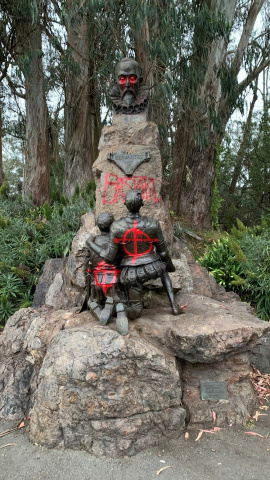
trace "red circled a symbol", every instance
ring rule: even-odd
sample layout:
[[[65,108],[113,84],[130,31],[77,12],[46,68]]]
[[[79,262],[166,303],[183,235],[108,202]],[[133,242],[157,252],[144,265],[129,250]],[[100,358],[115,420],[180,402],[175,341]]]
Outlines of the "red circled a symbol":
[[[123,248],[126,254],[132,257],[132,264],[134,264],[137,258],[145,255],[149,253],[153,250],[153,243],[158,242],[158,239],[154,238],[150,238],[147,234],[137,227],[138,220],[135,220],[133,227],[127,230],[124,235],[123,238],[115,239],[115,243],[119,243],[123,244]],[[145,244],[146,248],[143,252],[138,252],[138,246],[139,242]],[[131,249],[128,248],[130,245]],[[146,245],[149,244],[149,246]]]

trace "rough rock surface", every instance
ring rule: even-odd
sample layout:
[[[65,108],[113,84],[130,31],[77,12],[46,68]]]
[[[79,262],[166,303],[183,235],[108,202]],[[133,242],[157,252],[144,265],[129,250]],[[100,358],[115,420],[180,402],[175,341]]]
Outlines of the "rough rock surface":
[[[178,301],[186,305],[184,314],[172,317],[168,303],[153,310],[145,309],[141,318],[130,323],[130,333],[125,337],[119,336],[114,322],[102,328],[89,312],[78,313],[45,307],[38,309],[23,309],[15,313],[8,321],[4,332],[0,337],[0,416],[7,419],[20,418],[31,410],[30,435],[33,442],[53,447],[81,448],[98,455],[120,456],[131,455],[148,446],[178,435],[183,428],[185,414],[182,403],[189,423],[204,425],[211,421],[212,410],[216,412],[218,425],[229,423],[244,424],[257,404],[248,379],[249,365],[248,351],[270,331],[269,324],[254,318],[248,305],[240,302],[219,302],[207,297],[190,294],[179,294]],[[228,401],[201,401],[199,385],[200,380],[226,380],[229,396]]]
[[[38,283],[33,303],[33,307],[40,307],[44,304],[55,309],[65,309],[70,310],[74,309],[80,311],[83,305],[85,297],[84,256],[85,258],[85,243],[90,234],[94,235],[99,233],[98,229],[95,225],[95,217],[94,213],[90,212],[81,217],[82,225],[73,239],[71,252],[67,259],[56,259],[48,260],[45,264],[43,273]],[[62,264],[62,269],[59,268]]]
[[[247,419],[247,412],[252,412],[256,406],[256,400],[252,385],[249,380],[249,355],[246,353],[231,356],[223,361],[216,362],[215,365],[207,363],[191,363],[179,360],[180,366],[182,373],[182,383],[183,393],[182,402],[186,410],[187,418],[186,420],[194,425],[213,426],[213,410],[216,415],[216,426],[221,426],[233,424],[241,425],[246,425]],[[228,396],[228,400],[207,401],[201,399],[200,384],[201,381],[225,381],[227,386]]]
[[[147,446],[159,443],[166,438],[176,438],[184,428],[185,411],[181,406],[181,392],[179,370],[175,357],[143,339],[136,332],[124,338],[110,327],[101,327],[88,312],[80,314],[64,311],[54,311],[44,307],[38,310],[30,309],[22,309],[10,318],[3,334],[0,338],[0,395],[0,417],[11,419],[20,418],[31,409],[30,436],[33,442],[53,447],[60,446],[67,448],[82,448],[95,454],[112,456],[131,455]]]
[[[68,448],[83,448],[97,455],[131,455],[149,445],[157,444],[161,437],[168,438],[178,436],[183,428],[185,413],[180,406],[181,392],[178,372],[174,357],[163,354],[159,349],[138,338],[123,338],[115,331],[97,326],[84,326],[62,331],[55,337],[48,350],[40,372],[37,393],[31,416],[30,438],[35,442],[51,447],[62,446]]]
[[[259,320],[252,314],[250,306],[244,302],[226,303],[221,303],[210,298],[191,294],[179,294],[176,298],[180,305],[186,305],[184,314],[174,317],[170,313],[170,307],[164,303],[158,312],[152,309],[147,310],[143,316],[131,324],[131,328],[138,330],[141,336],[148,339],[156,344],[166,348],[177,357],[192,363],[212,363],[225,360],[229,356],[247,351],[258,343],[270,330],[269,323]]]
[[[54,281],[56,275],[60,273],[65,268],[66,259],[56,258],[47,260],[44,266],[43,272],[40,278],[37,286],[35,292],[34,298],[32,304],[33,308],[37,308],[45,304],[45,298],[49,288]]]
[[[224,314],[221,323],[229,318],[228,313],[230,309],[241,318],[246,316],[246,311],[252,311],[247,305],[239,302],[239,298],[234,292],[226,292],[224,288],[216,282],[206,269],[197,264],[192,254],[175,236],[173,243],[173,259],[176,269],[174,273],[170,274],[175,292],[180,292],[182,299],[179,304],[183,305],[188,301],[193,311],[198,311],[197,322],[202,331],[215,314],[208,305],[201,305],[197,308],[198,301],[196,295],[208,298],[208,304],[211,298],[215,301],[220,302],[226,308],[218,307]],[[84,263],[85,247],[85,242],[90,234],[94,235],[99,232],[95,224],[95,214],[90,212],[82,216],[82,226],[74,238],[70,256],[65,262],[64,268],[53,277],[55,269],[50,267],[55,264],[49,260],[45,266],[44,280],[41,276],[41,290],[44,291],[44,284],[48,289],[45,298],[45,304],[56,309],[65,309],[69,311],[80,311],[83,305],[85,297]],[[270,373],[270,338],[268,334],[257,339],[257,342],[250,343],[251,360],[262,372]],[[145,286],[144,303],[150,310],[167,305],[169,310],[168,299],[162,287],[160,280],[154,280]],[[191,294],[185,302],[183,294]],[[35,302],[36,307],[40,305],[36,300]],[[235,351],[239,351],[237,345]]]
[[[140,214],[154,217],[160,221],[162,229],[168,244],[172,244],[173,232],[172,224],[171,224],[167,197],[164,186],[162,165],[159,147],[158,129],[156,124],[152,122],[134,122],[125,124],[114,124],[103,128],[99,144],[100,155],[93,165],[93,172],[95,177],[96,187],[96,213],[97,217],[101,212],[107,211],[113,213],[116,220],[126,215],[126,208],[124,204],[125,193],[130,189],[138,189],[142,190],[144,202],[144,206],[141,210]],[[133,175],[128,177],[116,164],[108,161],[109,153],[126,154],[150,154],[150,161],[143,163],[134,171]]]
[[[259,369],[261,373],[265,373],[269,374],[270,372],[270,332],[268,332],[265,336],[261,337],[257,345],[250,349],[250,361]]]

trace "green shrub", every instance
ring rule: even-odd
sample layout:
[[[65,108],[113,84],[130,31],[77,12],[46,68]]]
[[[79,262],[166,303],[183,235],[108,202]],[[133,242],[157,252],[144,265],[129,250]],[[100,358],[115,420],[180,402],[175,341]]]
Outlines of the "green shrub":
[[[0,187],[0,196],[7,197],[8,193],[8,186],[7,181],[4,181]]]
[[[89,205],[93,198],[93,191],[89,189],[89,194],[85,194],[84,198],[77,196],[75,202],[70,205],[63,196],[61,203],[56,202],[52,205],[44,204],[44,206],[35,208],[31,202],[25,202],[19,197],[15,199],[10,199],[0,195],[0,327],[19,308],[30,306],[37,283],[42,272],[43,266],[47,259],[55,257],[63,257],[68,255],[71,249],[71,243],[80,225],[81,215],[90,210]]]
[[[241,299],[247,301],[255,307],[258,316],[264,320],[268,320],[270,316],[270,225],[269,218],[265,217],[262,222],[262,225],[251,228],[247,228],[238,220],[237,225],[232,228],[231,235],[227,234],[218,241],[213,243],[206,251],[203,257],[199,258],[199,263],[208,269],[218,283],[222,284],[227,291],[231,290],[239,294]]]

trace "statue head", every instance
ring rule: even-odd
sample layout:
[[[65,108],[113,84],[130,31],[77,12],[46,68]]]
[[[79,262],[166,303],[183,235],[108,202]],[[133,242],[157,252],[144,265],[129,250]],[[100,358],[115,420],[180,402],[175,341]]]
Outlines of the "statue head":
[[[138,63],[134,59],[130,58],[123,58],[116,66],[116,83],[120,86],[122,93],[122,99],[124,103],[128,106],[136,102],[140,86],[143,80],[141,76],[141,70]]]
[[[101,232],[109,232],[111,224],[115,221],[113,214],[105,212],[103,213],[101,213],[97,218],[97,222],[96,220],[97,225]]]
[[[125,204],[128,210],[133,213],[138,213],[141,207],[144,205],[142,197],[142,194],[140,190],[132,190],[128,191],[125,197]]]

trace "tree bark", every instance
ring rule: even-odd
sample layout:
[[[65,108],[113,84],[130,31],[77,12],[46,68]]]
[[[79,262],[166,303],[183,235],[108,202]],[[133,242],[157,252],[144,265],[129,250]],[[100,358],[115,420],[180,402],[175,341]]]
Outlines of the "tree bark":
[[[93,177],[92,166],[98,155],[98,144],[101,131],[100,110],[99,99],[97,89],[93,79],[94,67],[89,58],[89,33],[86,17],[81,20],[67,26],[68,36],[68,44],[72,51],[72,57],[73,61],[80,65],[80,73],[75,74],[70,68],[67,77],[65,95],[65,168],[63,186],[64,195],[71,199],[74,193],[77,184],[82,191]]]
[[[164,92],[160,90],[158,96],[156,90],[156,84],[161,78],[156,82],[155,74],[163,77],[166,69],[165,65],[161,63],[157,57],[150,60],[149,51],[149,47],[152,40],[158,35],[159,27],[158,17],[155,17],[148,20],[145,16],[143,23],[142,29],[139,31],[135,29],[134,34],[134,42],[136,59],[140,66],[142,71],[143,83],[147,85],[149,89],[149,95],[148,120],[156,123],[159,129],[159,139],[163,170],[165,170],[171,155],[171,151],[168,139],[168,134],[170,119],[170,109],[164,96]]]
[[[225,60],[227,49],[227,41],[223,38],[216,38],[208,48],[207,59],[201,59],[208,64],[205,70],[204,79],[198,87],[197,97],[201,101],[195,107],[187,103],[185,110],[180,115],[175,135],[175,141],[170,181],[171,185],[171,202],[172,210],[177,214],[187,218],[192,225],[197,228],[211,228],[212,224],[211,213],[212,190],[214,179],[214,159],[216,147],[222,140],[227,122],[231,115],[234,107],[229,103],[228,94],[222,94],[220,80],[217,73]],[[236,74],[239,72],[244,52],[253,29],[255,19],[264,1],[260,0],[256,2],[252,2],[232,65]],[[218,0],[210,0],[206,2],[211,12],[222,12],[228,24],[232,24],[237,0],[229,0],[225,2]],[[207,113],[210,106],[221,120],[221,126],[216,133]],[[208,143],[200,146],[196,143],[195,136],[199,126],[207,133]]]
[[[170,187],[171,209],[177,214],[182,216],[186,222],[198,228],[204,228],[208,229],[212,227],[211,211],[212,191],[212,186],[214,179],[214,165],[213,161],[215,153],[217,141],[217,136],[214,132],[210,132],[208,140],[208,145],[202,148],[196,144],[194,139],[195,135],[195,130],[190,114],[178,122],[174,150],[172,173],[170,180]],[[174,159],[180,159],[177,163]]]
[[[29,67],[24,69],[25,81],[26,103],[26,142],[23,193],[23,198],[32,198],[35,205],[42,205],[45,201],[50,202],[50,185],[49,162],[48,139],[47,110],[45,95],[45,90],[43,69],[42,62],[42,49],[41,26],[37,24],[28,32],[28,45]]]
[[[156,65],[156,58],[150,60],[149,55],[149,46],[151,39],[151,32],[149,28],[149,23],[147,17],[145,17],[143,23],[142,29],[139,31],[136,30],[134,33],[134,39],[136,60],[137,60],[141,68],[142,72],[142,76],[144,80],[144,84],[146,84],[150,90],[150,94],[154,84],[154,73]],[[157,21],[152,28],[157,29]]]

